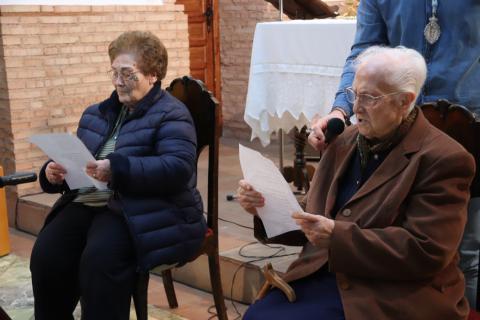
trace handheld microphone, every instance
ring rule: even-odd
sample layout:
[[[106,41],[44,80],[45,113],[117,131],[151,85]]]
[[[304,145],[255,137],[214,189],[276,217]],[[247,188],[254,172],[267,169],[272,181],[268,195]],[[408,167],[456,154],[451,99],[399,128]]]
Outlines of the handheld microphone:
[[[337,118],[333,118],[329,120],[328,120],[326,128],[324,135],[325,135],[325,143],[330,143],[336,136],[341,134],[344,130],[345,126],[344,122],[341,119]]]
[[[0,188],[7,186],[16,185],[31,182],[33,182],[37,180],[37,174],[33,172],[21,172],[10,175],[1,177],[0,178]]]

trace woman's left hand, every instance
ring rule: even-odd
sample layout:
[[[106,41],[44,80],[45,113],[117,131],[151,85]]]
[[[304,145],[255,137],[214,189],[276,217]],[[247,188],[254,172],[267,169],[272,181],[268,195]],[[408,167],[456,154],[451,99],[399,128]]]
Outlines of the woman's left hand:
[[[110,160],[106,159],[104,160],[98,160],[93,162],[89,162],[86,167],[86,173],[90,176],[102,182],[109,182],[110,180],[111,175],[110,166]]]
[[[335,221],[320,215],[316,215],[304,212],[294,212],[292,216],[305,234],[307,238],[313,245],[324,248],[328,248],[330,244],[330,240],[334,227]]]

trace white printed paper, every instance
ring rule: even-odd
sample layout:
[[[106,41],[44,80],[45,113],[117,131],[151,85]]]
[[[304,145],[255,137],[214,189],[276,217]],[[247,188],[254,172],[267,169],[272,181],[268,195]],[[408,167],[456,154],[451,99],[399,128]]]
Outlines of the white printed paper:
[[[67,172],[65,179],[70,189],[76,189],[84,187],[90,187],[95,186],[97,189],[102,190],[107,189],[107,184],[99,181],[87,175],[85,169],[88,162],[96,160],[81,141],[74,135],[66,133],[54,133],[52,134],[43,134],[31,136],[29,141],[35,144],[51,159],[65,168]]]
[[[261,193],[265,199],[265,207],[257,208],[257,212],[263,223],[268,237],[270,238],[289,231],[298,230],[299,227],[291,216],[295,212],[303,212],[290,187],[278,169],[272,161],[264,157],[258,152],[239,144],[239,155],[241,167],[245,180],[254,187],[254,189]]]

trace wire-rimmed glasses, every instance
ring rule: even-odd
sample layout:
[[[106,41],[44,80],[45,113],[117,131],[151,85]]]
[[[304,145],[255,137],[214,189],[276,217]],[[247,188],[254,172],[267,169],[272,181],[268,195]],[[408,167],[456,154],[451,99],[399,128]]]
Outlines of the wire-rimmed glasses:
[[[136,81],[138,81],[138,76],[137,78],[136,73],[138,73],[141,71],[136,71],[125,69],[120,70],[120,71],[113,69],[112,69],[107,72],[107,74],[112,81],[116,81],[119,77],[123,82]]]
[[[369,94],[357,94],[355,90],[351,87],[346,87],[344,91],[346,95],[347,101],[353,104],[355,103],[358,98],[358,102],[361,106],[366,108],[373,107],[379,99],[389,96],[399,94],[405,92],[395,92],[382,95],[378,96],[373,96]]]

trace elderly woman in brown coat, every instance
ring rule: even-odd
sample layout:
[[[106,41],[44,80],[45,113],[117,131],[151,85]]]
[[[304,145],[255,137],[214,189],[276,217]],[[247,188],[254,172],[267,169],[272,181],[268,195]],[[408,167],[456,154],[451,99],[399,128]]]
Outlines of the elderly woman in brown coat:
[[[239,194],[240,204],[249,212],[255,215],[255,234],[261,241],[289,244],[305,244],[300,257],[291,265],[285,277],[297,293],[297,302],[291,303],[276,289],[272,290],[262,299],[251,306],[244,319],[292,319],[296,316],[302,319],[407,319],[411,320],[446,319],[466,319],[469,309],[464,293],[464,278],[457,266],[458,258],[457,250],[465,224],[470,185],[475,170],[473,158],[455,141],[431,125],[414,104],[426,77],[426,63],[419,53],[411,49],[372,47],[357,58],[357,69],[353,86],[345,91],[353,105],[358,122],[333,141],[322,156],[309,192],[305,200],[304,212],[292,213],[301,231],[267,239],[260,220],[256,215],[256,209],[264,204],[264,198],[245,181],[240,181]]]

